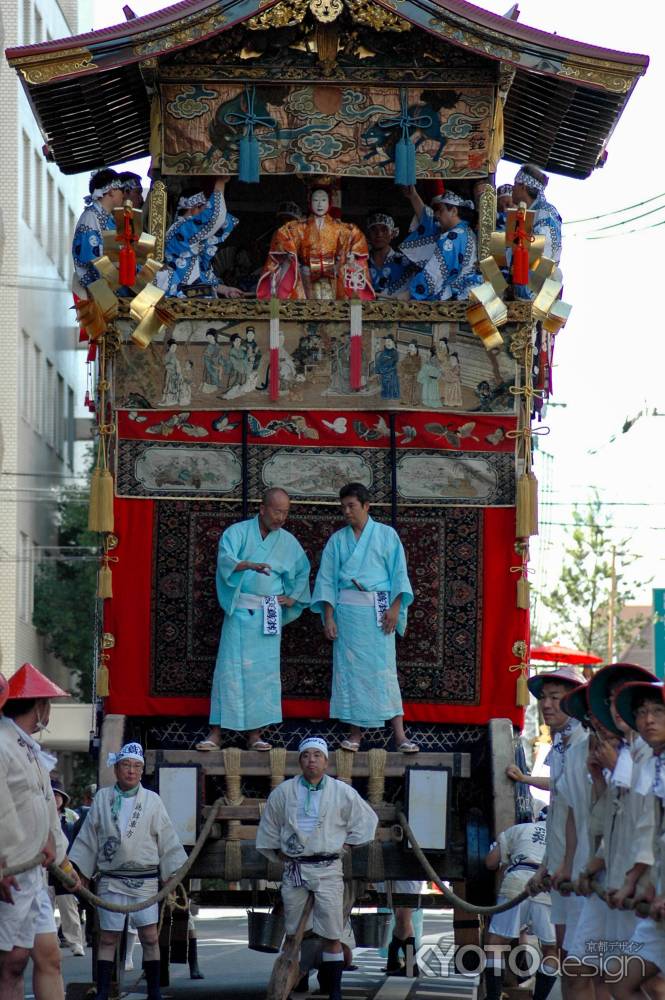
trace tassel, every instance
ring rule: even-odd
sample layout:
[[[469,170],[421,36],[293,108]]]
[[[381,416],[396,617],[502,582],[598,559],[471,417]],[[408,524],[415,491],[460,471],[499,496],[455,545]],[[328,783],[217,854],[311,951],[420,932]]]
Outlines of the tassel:
[[[519,674],[516,686],[516,699],[515,704],[519,707],[527,707],[530,702],[530,694],[527,682],[528,678],[525,670],[521,670]]]
[[[529,490],[529,499],[530,535],[538,535],[539,529],[538,502],[538,481],[533,471],[528,472]]]
[[[98,577],[97,597],[101,599],[110,599],[113,597],[112,586],[112,571],[106,559],[99,570]]]
[[[270,301],[270,313],[269,336],[270,358],[269,395],[271,401],[276,402],[279,397],[279,334],[280,330],[279,323],[279,299],[273,295]]]
[[[416,151],[412,140],[408,134],[408,129],[404,129],[402,137],[396,145],[395,152],[395,182],[397,185],[410,186],[415,185],[417,177],[416,172]]]
[[[86,359],[87,363],[91,363],[95,362],[97,355],[97,341],[92,341],[89,345]]]
[[[113,505],[113,478],[108,468],[96,467],[93,471],[91,479],[88,525],[89,530],[100,532],[113,532],[114,528]]]
[[[512,262],[512,280],[514,285],[528,285],[529,279],[529,256],[527,248],[521,245],[515,245],[513,249]]]
[[[118,261],[119,282],[121,286],[133,287],[136,281],[136,254],[130,242],[129,245],[124,246],[119,250]]]
[[[528,474],[523,474],[518,479],[516,489],[516,538],[525,538],[530,536],[532,522],[530,510],[530,488]]]
[[[260,154],[258,141],[254,135],[253,130],[250,125],[247,135],[242,137],[239,142],[239,158],[238,177],[240,181],[253,184],[258,183],[260,174]]]
[[[107,697],[109,694],[109,671],[105,664],[101,664],[97,669],[96,676],[96,693],[98,697]]]
[[[522,575],[517,582],[517,588],[516,605],[518,609],[528,610],[530,606],[530,588],[529,581]]]
[[[350,304],[350,386],[352,390],[357,391],[361,389],[362,369],[362,305],[361,301],[357,299],[353,299]]]

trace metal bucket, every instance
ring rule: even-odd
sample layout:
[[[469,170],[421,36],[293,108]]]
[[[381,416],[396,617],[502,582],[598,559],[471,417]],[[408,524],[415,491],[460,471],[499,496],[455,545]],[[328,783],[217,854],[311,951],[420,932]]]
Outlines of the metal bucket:
[[[357,947],[383,948],[387,946],[392,913],[385,913],[373,912],[369,913],[351,914],[351,923]]]
[[[280,950],[285,931],[284,918],[282,913],[278,914],[247,910],[248,922],[248,945],[249,949],[265,953],[276,953]]]

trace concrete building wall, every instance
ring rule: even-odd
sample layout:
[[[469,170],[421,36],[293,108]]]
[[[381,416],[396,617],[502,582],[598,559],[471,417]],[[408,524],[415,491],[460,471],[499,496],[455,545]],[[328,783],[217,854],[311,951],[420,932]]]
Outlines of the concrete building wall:
[[[0,121],[3,137],[0,152],[0,333],[4,360],[0,375],[0,555],[6,569],[0,594],[0,653],[3,671],[9,674],[27,659],[67,686],[63,670],[47,653],[31,622],[34,572],[37,562],[52,552],[57,540],[54,521],[56,490],[80,473],[74,439],[75,418],[83,416],[82,402],[85,391],[85,354],[80,351],[70,291],[72,231],[87,187],[87,177],[66,177],[42,155],[43,140],[15,72],[0,61]],[[77,0],[4,0],[1,12],[4,47],[64,37],[89,27],[89,19],[80,19]]]

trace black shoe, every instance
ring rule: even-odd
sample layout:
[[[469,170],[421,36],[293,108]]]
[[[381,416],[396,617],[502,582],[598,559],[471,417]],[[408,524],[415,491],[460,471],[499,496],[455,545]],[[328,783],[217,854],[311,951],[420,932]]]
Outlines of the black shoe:
[[[193,937],[188,940],[188,961],[191,980],[202,980],[205,978],[198,965],[198,943],[196,938]]]

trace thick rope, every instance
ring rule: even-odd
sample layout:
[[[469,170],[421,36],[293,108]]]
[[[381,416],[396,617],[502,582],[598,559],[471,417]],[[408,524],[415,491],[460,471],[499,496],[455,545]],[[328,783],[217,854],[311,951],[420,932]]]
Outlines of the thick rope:
[[[352,775],[354,759],[354,753],[341,749],[335,750],[336,775],[337,779],[349,785],[352,785]]]
[[[368,761],[369,769],[367,799],[372,806],[379,806],[383,802],[385,789],[385,770],[387,758],[387,752],[383,749],[373,748],[368,751]]]
[[[271,777],[270,782],[272,790],[284,781],[285,777],[286,759],[286,748],[272,748],[269,753]]]
[[[398,821],[410,843],[414,853],[423,868],[429,879],[435,883],[441,892],[444,898],[451,906],[472,914],[490,915],[507,911],[518,905],[524,900],[529,898],[530,894],[525,891],[503,904],[492,906],[477,906],[455,895],[441,880],[417,842],[404,814],[400,811],[397,816]]]
[[[183,864],[167,881],[159,892],[146,899],[142,899],[132,904],[119,904],[108,902],[81,886],[75,893],[93,906],[114,912],[127,913],[134,913],[160,902],[176,889],[177,885],[185,879],[203,847],[211,831],[217,815],[218,808],[225,803],[221,797],[213,805],[196,842],[188,858]],[[71,889],[73,884],[72,879],[57,866],[53,864],[47,869],[66,889]]]

